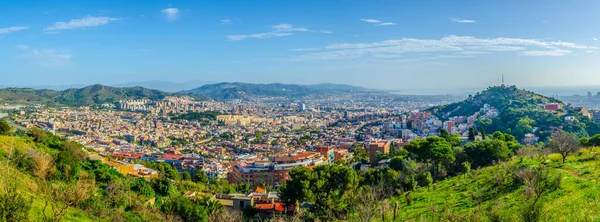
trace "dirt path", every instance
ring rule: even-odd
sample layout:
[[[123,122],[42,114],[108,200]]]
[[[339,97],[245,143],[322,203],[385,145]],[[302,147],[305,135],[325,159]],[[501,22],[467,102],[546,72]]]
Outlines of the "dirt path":
[[[576,172],[570,169],[556,168],[547,166],[547,165],[542,164],[543,167],[551,168],[559,171],[565,172],[577,178],[586,180],[587,179],[581,176]]]

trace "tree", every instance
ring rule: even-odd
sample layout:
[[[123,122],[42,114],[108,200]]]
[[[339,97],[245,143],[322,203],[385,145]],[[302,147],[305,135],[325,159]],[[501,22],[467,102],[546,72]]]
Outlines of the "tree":
[[[401,171],[403,168],[403,159],[405,159],[401,156],[396,156],[392,158],[391,158],[389,166],[392,169],[397,171]]]
[[[360,187],[358,192],[353,197],[351,201],[351,206],[356,212],[361,221],[365,222],[369,222],[373,221],[380,211],[382,203],[386,197],[384,189],[382,185],[376,186],[366,186]]]
[[[366,150],[365,148],[361,147],[356,147],[354,150],[354,157],[355,161],[359,161],[364,162],[362,163],[368,162],[370,155]]]
[[[454,148],[454,146],[458,146],[461,144],[461,140],[459,135],[457,134],[451,134],[446,131],[447,130],[441,129],[440,132],[440,137],[444,138],[447,142],[449,142]]]
[[[600,146],[600,134],[597,134],[589,138],[588,143],[589,146]]]
[[[482,136],[482,140],[485,140],[486,139],[486,135],[485,128],[482,128],[481,131]]]
[[[519,120],[516,124],[513,130],[512,129],[512,134],[518,137],[519,139],[523,137],[525,134],[530,133],[532,132],[533,126],[536,122],[536,121],[528,117],[526,117],[519,119]]]
[[[67,211],[68,208],[76,206],[82,203],[93,194],[95,187],[95,181],[91,178],[83,175],[75,182],[66,182],[60,181],[52,183],[41,181],[38,187],[40,188],[40,193],[44,201],[42,212],[45,221],[61,221]],[[47,214],[49,208],[50,214]]]
[[[0,135],[4,135],[7,136],[12,135],[13,131],[13,129],[8,122],[8,118],[5,117],[5,118],[0,119]]]
[[[505,160],[510,157],[511,152],[505,142],[500,140],[492,140],[488,139],[483,141],[478,141],[471,143],[465,145],[464,150],[471,162],[473,166],[478,167],[485,166],[490,164],[494,161]]]
[[[294,168],[289,172],[291,179],[279,187],[279,191],[280,199],[287,205],[291,205],[297,202],[307,202],[311,203],[311,210],[317,217],[328,221],[343,218],[349,213],[349,206],[348,206],[350,195],[356,192],[359,182],[359,178],[355,171],[348,167],[336,165],[319,165],[312,169],[304,168]]]
[[[549,145],[548,146],[553,153],[559,153],[562,157],[562,163],[565,163],[566,158],[569,154],[578,150],[580,146],[579,142],[575,136],[569,133],[562,131],[558,131],[560,132],[556,132],[551,136]]]
[[[194,181],[197,182],[205,184],[209,182],[209,179],[205,173],[204,170],[197,170],[195,174]]]
[[[471,168],[471,164],[467,161],[466,161],[461,164],[462,170],[465,176],[470,172]]]
[[[553,180],[549,174],[549,170],[545,169],[525,167],[519,170],[515,175],[524,186],[524,192],[527,202],[524,207],[521,217],[522,216],[524,221],[538,221],[541,214],[542,207],[539,201],[542,196],[548,193],[559,190],[562,179],[562,175],[557,175]]]
[[[433,161],[433,172],[435,173],[439,172],[439,165],[444,161],[453,161],[455,158],[453,154],[453,152],[452,147],[450,143],[446,141],[438,141],[431,143],[430,152],[429,150],[431,160]]]
[[[472,141],[476,140],[475,139],[475,136],[479,133],[473,128],[469,128],[468,133],[468,139]]]
[[[185,171],[183,174],[183,180],[187,181],[191,181],[192,180],[191,175],[189,171]]]
[[[423,172],[419,173],[417,179],[419,186],[424,187],[426,186],[428,188],[428,192],[431,184],[432,184],[433,180],[430,172],[428,171],[421,171]]]

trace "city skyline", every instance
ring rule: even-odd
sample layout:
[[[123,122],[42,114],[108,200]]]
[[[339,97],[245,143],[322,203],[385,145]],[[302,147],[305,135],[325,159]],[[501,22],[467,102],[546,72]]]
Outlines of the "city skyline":
[[[223,3],[153,2],[130,1],[123,3],[113,1],[95,2],[45,2],[31,5],[23,2],[3,3],[0,11],[6,19],[0,21],[0,58],[0,72],[4,79],[1,85],[86,85],[98,83],[107,85],[154,80],[177,82],[200,80],[208,82],[229,82],[315,84],[328,82],[361,86],[369,88],[395,90],[484,88],[495,84],[503,72],[508,83],[529,87],[554,86],[583,86],[600,85],[597,75],[600,29],[577,24],[597,20],[600,3],[594,1],[527,3],[515,1],[493,2],[462,1],[451,3],[438,1],[436,5],[417,2],[354,2],[336,1],[328,2],[310,1],[301,3],[272,1]]]

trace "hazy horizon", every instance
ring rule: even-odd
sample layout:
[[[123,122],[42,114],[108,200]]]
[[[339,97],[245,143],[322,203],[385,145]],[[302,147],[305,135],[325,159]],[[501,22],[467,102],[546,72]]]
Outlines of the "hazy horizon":
[[[215,82],[199,80],[192,80],[181,82],[175,82],[160,80],[151,80],[147,81],[110,83],[75,84],[55,85],[11,85],[1,84],[0,88],[14,87],[19,88],[49,89],[56,90],[62,90],[70,88],[80,88],[96,84],[118,87],[122,87],[141,86],[147,88],[156,89],[168,92],[176,92],[200,87],[204,85],[220,83],[225,81]],[[389,91],[395,94],[404,95],[465,95],[474,94],[483,90],[490,86],[495,86],[496,84],[483,87],[463,88],[402,88],[390,89],[365,87],[371,89]],[[594,95],[600,91],[600,85],[596,86],[523,86],[515,85],[519,88],[533,91],[537,93],[549,96],[561,96],[584,95],[590,92]],[[272,83],[295,84],[295,83],[270,82],[262,83],[253,83],[256,84],[268,84]],[[322,82],[314,84],[342,84],[333,82]],[[179,86],[188,86],[181,88],[176,88]],[[313,84],[299,84],[302,85],[315,85]],[[193,83],[203,83],[204,84],[195,84]],[[240,81],[231,81],[235,83]],[[165,90],[165,88],[170,89],[172,90]],[[242,82],[245,83],[252,83],[250,82]]]

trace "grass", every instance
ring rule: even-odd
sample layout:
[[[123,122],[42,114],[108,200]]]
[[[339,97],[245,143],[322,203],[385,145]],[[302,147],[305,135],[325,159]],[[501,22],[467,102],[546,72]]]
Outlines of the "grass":
[[[566,163],[562,165],[562,158],[558,161],[556,155],[552,154],[536,159],[527,159],[521,162],[516,158],[508,162],[472,171],[469,175],[458,176],[434,183],[433,189],[421,188],[411,192],[412,204],[408,205],[404,195],[395,197],[391,200],[400,203],[401,220],[416,221],[431,221],[446,220],[469,221],[490,221],[495,215],[499,215],[502,221],[521,221],[519,214],[525,202],[524,191],[522,187],[513,183],[514,177],[507,173],[510,168],[515,166],[545,167],[550,170],[550,175],[554,177],[560,174],[563,179],[559,190],[544,195],[540,200],[543,204],[542,221],[600,221],[600,216],[595,213],[600,211],[600,184],[597,183],[600,179],[600,148],[591,148],[569,156]]]
[[[32,198],[32,207],[29,213],[29,220],[34,221],[43,221],[43,216],[42,212],[43,210],[44,202],[41,196],[37,194],[37,184],[34,177],[29,174],[20,171],[11,166],[8,166],[8,172],[6,165],[2,164],[0,167],[0,178],[4,181],[10,177],[10,179],[14,179],[19,192],[21,192]],[[29,148],[33,148],[37,145],[30,140],[23,138],[0,136],[0,152],[5,153],[3,154],[10,152],[10,147],[23,151]],[[63,218],[63,221],[98,221],[98,219],[91,216],[81,209],[75,208],[69,208]],[[0,188],[6,185],[0,182]],[[48,216],[51,211],[47,208]]]

